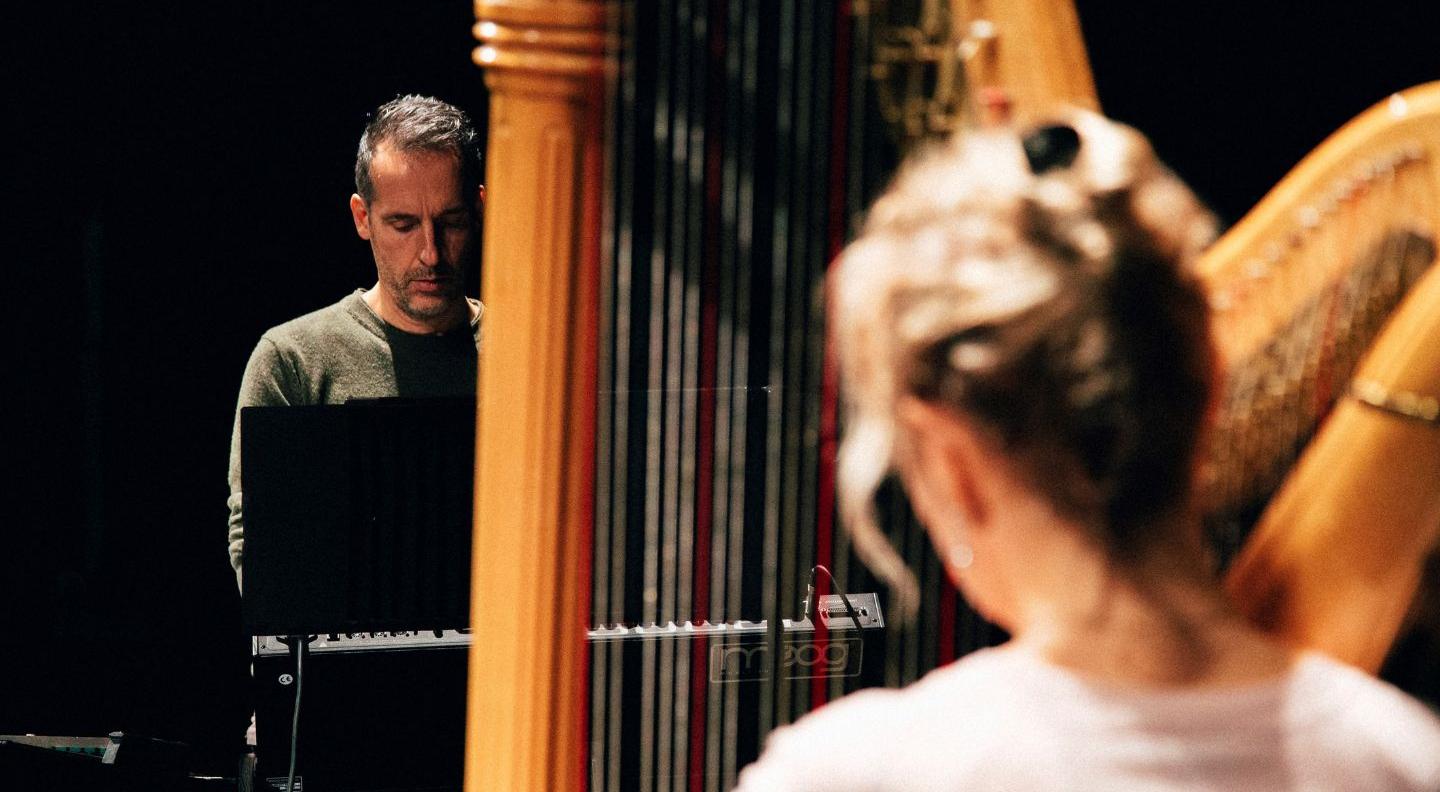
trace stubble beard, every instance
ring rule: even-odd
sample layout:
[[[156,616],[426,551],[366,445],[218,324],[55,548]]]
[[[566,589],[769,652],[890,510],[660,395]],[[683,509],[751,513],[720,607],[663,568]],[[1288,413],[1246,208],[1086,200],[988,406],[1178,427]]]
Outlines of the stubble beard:
[[[463,304],[463,288],[459,272],[452,268],[431,270],[421,273],[408,273],[401,282],[391,287],[395,297],[396,308],[412,320],[427,321],[442,317],[453,311]],[[437,294],[414,295],[411,290],[411,286],[414,281],[439,275],[446,279],[443,290]]]

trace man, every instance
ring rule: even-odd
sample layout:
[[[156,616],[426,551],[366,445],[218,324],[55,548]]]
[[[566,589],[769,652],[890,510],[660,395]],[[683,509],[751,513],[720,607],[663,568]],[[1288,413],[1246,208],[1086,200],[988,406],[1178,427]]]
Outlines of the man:
[[[355,165],[356,192],[349,198],[356,234],[370,243],[378,276],[374,288],[358,290],[333,304],[264,332],[245,369],[239,395],[230,452],[229,547],[232,564],[240,575],[244,550],[240,452],[240,409],[248,406],[338,404],[353,398],[466,396],[475,393],[482,304],[464,295],[464,271],[476,254],[483,200],[478,137],[466,113],[440,100],[412,95],[395,99],[379,108],[362,133]]]

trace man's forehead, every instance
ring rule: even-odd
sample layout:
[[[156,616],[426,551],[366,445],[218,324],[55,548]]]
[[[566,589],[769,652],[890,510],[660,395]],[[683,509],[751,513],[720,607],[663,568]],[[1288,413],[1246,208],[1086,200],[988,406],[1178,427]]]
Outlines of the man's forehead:
[[[423,149],[413,150],[398,150],[383,142],[376,150],[370,164],[371,181],[375,186],[375,199],[380,199],[382,193],[451,190],[458,198],[460,190],[461,169],[458,157],[449,152]]]

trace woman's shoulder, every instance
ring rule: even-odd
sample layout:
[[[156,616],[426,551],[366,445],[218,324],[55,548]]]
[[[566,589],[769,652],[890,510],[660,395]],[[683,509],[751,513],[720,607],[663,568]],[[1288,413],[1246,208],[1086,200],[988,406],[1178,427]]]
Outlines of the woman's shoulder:
[[[1440,737],[1440,718],[1422,703],[1390,684],[1354,667],[1335,660],[1317,652],[1306,651],[1297,658],[1288,681],[1292,693],[1291,700],[1301,707],[1300,716],[1334,716],[1343,712],[1349,715],[1345,720],[1363,723],[1373,720],[1400,724],[1423,733],[1435,733]]]
[[[897,764],[908,767],[907,785],[924,776],[930,760],[943,755],[950,771],[965,764],[964,750],[982,751],[982,741],[965,739],[967,731],[987,740],[1002,738],[986,725],[1000,709],[991,700],[1011,693],[1015,687],[1004,680],[1015,665],[1008,649],[991,649],[975,652],[956,662],[933,671],[906,688],[871,688],[851,693],[770,734],[762,758],[741,776],[739,789],[748,792],[759,790],[820,788],[843,779],[846,789],[889,789]]]
[[[998,697],[1008,697],[1015,693],[1017,684],[1027,671],[1020,652],[1007,648],[990,648],[974,652],[954,662],[931,671],[919,680],[903,688],[871,688],[852,693],[827,704],[798,723],[817,728],[830,728],[837,725],[868,725],[871,730],[901,726],[916,728],[937,717],[946,718],[953,729],[957,709],[980,710],[983,705]]]
[[[1414,780],[1414,786],[1397,785],[1390,788],[1440,789],[1440,717],[1426,706],[1395,687],[1360,670],[1317,653],[1307,652],[1298,659],[1288,681],[1287,719],[1295,733],[1304,737],[1296,740],[1335,760],[1344,759],[1360,767],[1371,767],[1376,772]]]

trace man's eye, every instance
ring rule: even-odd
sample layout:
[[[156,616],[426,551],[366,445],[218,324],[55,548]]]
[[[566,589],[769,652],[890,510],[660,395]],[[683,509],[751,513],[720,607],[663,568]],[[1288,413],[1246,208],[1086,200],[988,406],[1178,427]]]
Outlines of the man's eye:
[[[404,233],[410,232],[416,228],[418,224],[414,223],[405,223],[392,223],[391,227],[397,231]]]

